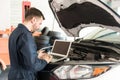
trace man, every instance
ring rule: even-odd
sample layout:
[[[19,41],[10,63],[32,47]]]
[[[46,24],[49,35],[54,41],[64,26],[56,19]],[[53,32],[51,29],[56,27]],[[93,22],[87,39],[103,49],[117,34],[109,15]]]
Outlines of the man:
[[[36,80],[36,77],[35,76],[37,71],[39,71],[43,69],[47,64],[48,63],[50,62],[52,58],[51,56],[47,54],[42,51],[39,51],[37,55],[37,50],[35,42],[33,37],[32,34],[34,32],[38,29],[39,29],[40,25],[41,25],[43,20],[44,20],[44,16],[43,16],[42,12],[35,8],[30,8],[25,15],[25,19],[23,23],[24,24],[19,24],[17,28],[12,32],[9,38],[9,49],[10,61],[11,65],[10,70],[8,76],[8,80]]]

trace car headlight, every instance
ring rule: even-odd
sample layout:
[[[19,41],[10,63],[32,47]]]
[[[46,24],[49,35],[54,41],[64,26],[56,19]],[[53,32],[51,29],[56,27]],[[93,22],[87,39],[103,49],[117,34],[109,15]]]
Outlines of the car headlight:
[[[110,66],[96,66],[92,67],[94,66],[84,65],[73,65],[75,66],[69,65],[64,65],[54,70],[54,74],[60,79],[85,79],[95,77],[100,75],[110,69]]]

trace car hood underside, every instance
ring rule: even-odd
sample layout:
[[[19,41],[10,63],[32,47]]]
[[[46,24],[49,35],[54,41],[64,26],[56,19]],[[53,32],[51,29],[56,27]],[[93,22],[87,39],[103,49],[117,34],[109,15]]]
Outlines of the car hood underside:
[[[77,36],[77,37],[79,36],[79,32],[82,28],[92,26],[98,26],[108,28],[110,28],[116,31],[120,31],[120,18],[118,14],[116,13],[109,7],[99,0],[51,0],[49,1],[50,5],[50,6],[60,26],[65,32],[68,36],[75,36],[73,37]]]

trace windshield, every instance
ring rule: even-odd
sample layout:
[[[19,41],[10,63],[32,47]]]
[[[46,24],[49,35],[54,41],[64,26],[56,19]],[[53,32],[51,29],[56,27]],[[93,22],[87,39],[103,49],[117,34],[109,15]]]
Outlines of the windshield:
[[[120,32],[113,31],[113,30],[99,27],[89,27],[91,28],[90,32],[87,32],[84,36],[80,34],[84,32],[83,31],[89,30],[87,29],[89,28],[84,28],[84,29],[80,31],[79,35],[83,37],[81,38],[88,39],[93,39],[107,41],[116,42],[120,42]]]

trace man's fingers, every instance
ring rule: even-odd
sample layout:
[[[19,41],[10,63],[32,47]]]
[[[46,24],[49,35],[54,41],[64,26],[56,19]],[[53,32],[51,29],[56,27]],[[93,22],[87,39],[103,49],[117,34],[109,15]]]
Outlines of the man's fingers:
[[[44,53],[46,51],[44,50],[39,50],[38,53]]]

